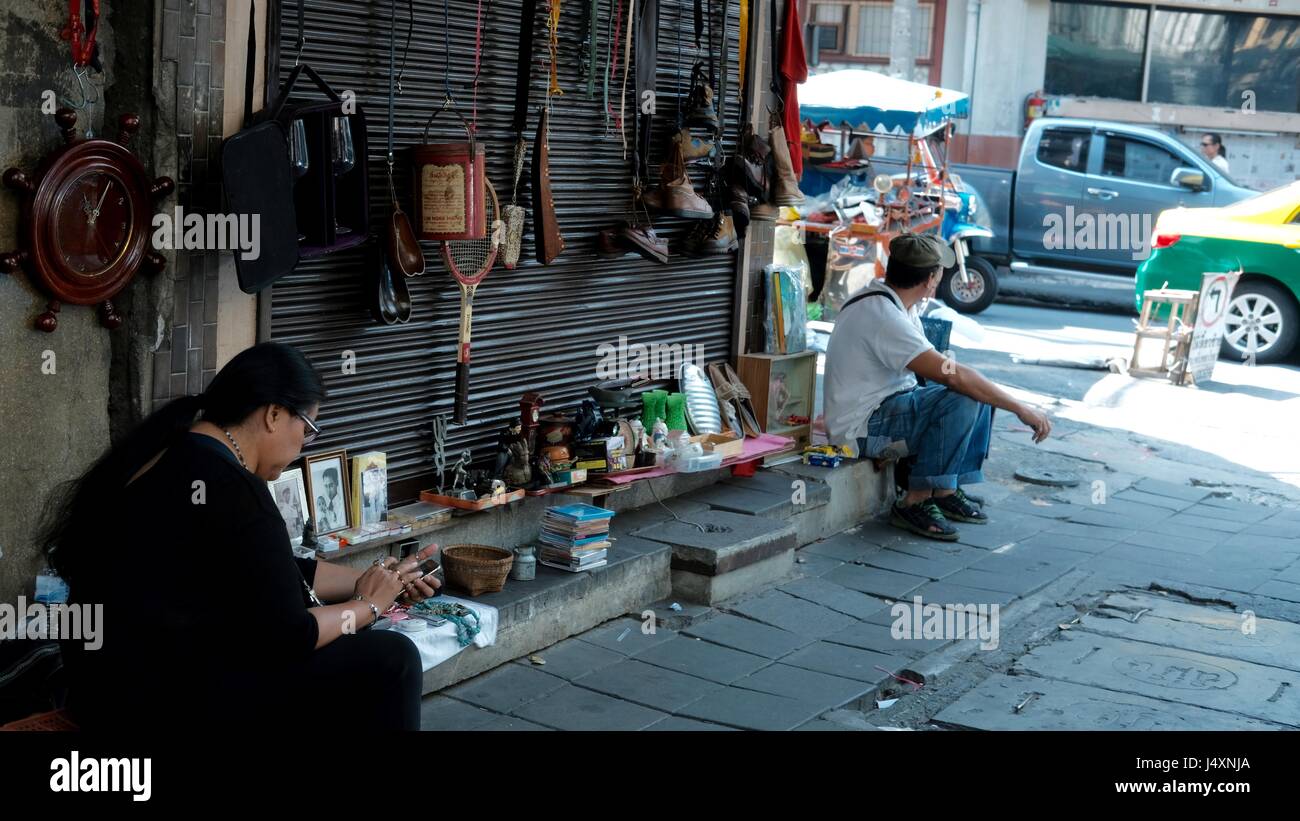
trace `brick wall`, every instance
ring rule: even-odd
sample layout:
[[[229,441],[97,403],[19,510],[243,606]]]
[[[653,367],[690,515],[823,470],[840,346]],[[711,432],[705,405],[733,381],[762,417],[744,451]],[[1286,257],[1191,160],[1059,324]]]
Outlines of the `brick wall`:
[[[175,203],[186,213],[213,214],[221,210],[219,155],[223,132],[226,13],[228,0],[162,0],[157,93],[164,123],[174,123],[177,191]],[[152,399],[155,410],[170,399],[203,391],[217,370],[217,321],[219,260],[217,252],[176,250],[167,271],[175,283],[169,331],[155,354]]]

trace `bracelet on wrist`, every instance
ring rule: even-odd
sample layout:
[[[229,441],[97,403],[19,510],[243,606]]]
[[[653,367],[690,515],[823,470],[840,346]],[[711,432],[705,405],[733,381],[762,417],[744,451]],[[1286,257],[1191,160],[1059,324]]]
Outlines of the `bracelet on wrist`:
[[[359,601],[365,603],[371,611],[373,618],[371,625],[375,624],[381,616],[381,612],[376,605],[361,595],[359,594],[353,597],[353,601]]]

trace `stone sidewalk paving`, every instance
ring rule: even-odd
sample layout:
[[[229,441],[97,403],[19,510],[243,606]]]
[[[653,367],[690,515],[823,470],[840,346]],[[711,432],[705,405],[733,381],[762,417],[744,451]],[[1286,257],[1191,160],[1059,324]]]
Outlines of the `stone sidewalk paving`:
[[[1207,489],[1143,478],[1096,505],[1077,502],[1087,495],[1028,486],[1020,490],[992,483],[981,488],[991,520],[988,525],[962,525],[958,542],[943,543],[912,536],[885,523],[871,522],[799,550],[794,577],[711,609],[689,606],[677,614],[658,602],[653,635],[634,616],[618,619],[539,651],[543,666],[521,658],[424,699],[422,727],[431,730],[727,730],[844,730],[856,728],[833,718],[848,710],[871,709],[882,685],[899,686],[891,677],[951,642],[940,639],[896,640],[891,635],[891,603],[921,597],[926,604],[1011,604],[1074,571],[1085,571],[1096,590],[1186,584],[1300,604],[1300,512],[1252,505],[1212,495]]]

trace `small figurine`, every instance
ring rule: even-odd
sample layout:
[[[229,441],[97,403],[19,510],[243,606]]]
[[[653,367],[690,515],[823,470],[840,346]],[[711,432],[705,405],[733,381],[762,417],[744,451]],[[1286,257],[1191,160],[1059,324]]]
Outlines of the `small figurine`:
[[[585,399],[576,415],[574,440],[578,442],[588,442],[597,436],[599,428],[603,425],[604,419],[600,410],[594,400]]]
[[[543,487],[554,484],[554,478],[552,472],[552,461],[547,453],[543,452],[538,456],[537,463],[538,471],[540,475]]]
[[[467,488],[466,484],[469,478],[468,469],[471,459],[471,453],[468,449],[463,451],[460,458],[453,467],[454,478],[450,494],[459,498],[475,498],[474,491]]]
[[[315,532],[315,525],[312,517],[307,516],[303,529],[301,546],[310,549],[315,549],[318,545]]]
[[[532,478],[531,469],[529,462],[529,452],[528,443],[522,438],[517,438],[507,446],[509,461],[503,472],[503,478],[508,485],[516,487],[528,486]]]
[[[491,477],[501,479],[511,458],[510,447],[513,442],[524,440],[522,426],[518,420],[513,420],[498,434],[498,449]]]

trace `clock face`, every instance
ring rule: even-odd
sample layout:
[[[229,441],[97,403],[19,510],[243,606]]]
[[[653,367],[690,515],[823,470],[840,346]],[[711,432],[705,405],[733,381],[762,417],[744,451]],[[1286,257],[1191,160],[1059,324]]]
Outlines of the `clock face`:
[[[100,171],[94,171],[75,178],[63,187],[54,205],[54,224],[58,233],[59,260],[71,271],[84,276],[93,277],[103,274],[126,252],[130,240],[133,220],[131,202],[125,185],[116,175]]]

